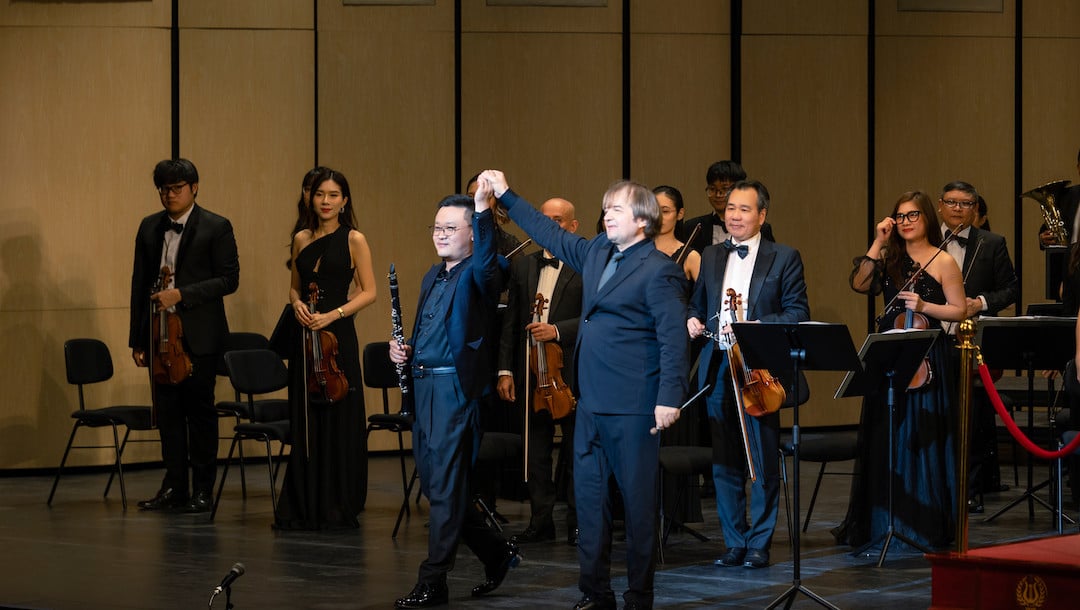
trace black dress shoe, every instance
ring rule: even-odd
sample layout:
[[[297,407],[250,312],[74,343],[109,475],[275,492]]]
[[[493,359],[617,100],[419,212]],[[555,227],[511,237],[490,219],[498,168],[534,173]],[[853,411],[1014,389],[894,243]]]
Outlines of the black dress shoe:
[[[554,524],[550,522],[540,527],[535,527],[531,524],[521,533],[511,537],[510,541],[515,544],[525,544],[537,542],[552,541],[556,536]]]
[[[580,601],[573,607],[573,610],[615,610],[617,607],[613,592],[600,596],[584,595]]]
[[[446,583],[417,583],[412,591],[406,596],[395,601],[395,607],[404,609],[415,608],[424,608],[447,604],[448,602],[448,589]]]
[[[212,497],[209,491],[197,491],[184,508],[184,512],[191,513],[198,513],[209,512],[212,507]]]
[[[747,568],[751,568],[758,569],[767,567],[769,564],[769,551],[764,549],[748,549],[745,554],[743,566]]]
[[[168,510],[182,507],[187,504],[189,499],[186,491],[182,491],[171,488],[161,488],[153,498],[137,502],[138,506],[141,510],[155,511],[153,510]]]
[[[974,498],[968,500],[967,504],[968,512],[971,514],[980,514],[984,513],[984,505],[976,499]]]
[[[579,528],[575,527],[568,531],[567,540],[567,544],[570,546],[577,546],[580,532]]]
[[[485,566],[486,580],[472,589],[471,593],[473,597],[479,597],[487,594],[493,591],[501,585],[508,571],[512,567],[516,567],[520,562],[520,557],[517,546],[511,543],[507,544],[506,553],[500,560],[497,565]]]
[[[714,561],[714,565],[721,567],[734,567],[742,565],[747,552],[746,548],[738,547],[730,548],[718,559]]]

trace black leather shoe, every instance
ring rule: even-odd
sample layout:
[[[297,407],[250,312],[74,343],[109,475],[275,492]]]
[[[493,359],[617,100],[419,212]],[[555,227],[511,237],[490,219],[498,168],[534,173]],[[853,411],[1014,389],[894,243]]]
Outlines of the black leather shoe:
[[[746,548],[738,547],[730,548],[718,559],[714,561],[714,565],[721,567],[734,567],[743,565],[744,558],[747,552]]]
[[[189,499],[186,491],[182,491],[171,488],[161,488],[153,498],[137,502],[139,509],[149,511],[174,509],[182,507],[187,504]]]
[[[573,607],[573,610],[615,610],[617,607],[613,592],[602,596],[596,596],[584,595],[580,601]]]
[[[487,594],[493,591],[501,585],[508,571],[512,567],[516,567],[520,562],[520,557],[517,546],[511,543],[507,545],[506,553],[497,565],[485,566],[486,580],[472,589],[471,593],[473,597],[479,597]]]
[[[967,504],[968,512],[971,514],[980,514],[984,513],[984,505],[976,499],[974,498],[968,500]]]
[[[197,491],[184,508],[184,512],[191,513],[198,513],[209,512],[212,507],[212,497],[209,491]]]
[[[531,524],[521,533],[511,537],[510,541],[515,544],[525,544],[537,542],[552,541],[556,536],[554,522],[550,522],[541,527],[535,527]]]
[[[406,596],[395,601],[395,607],[404,609],[415,608],[424,608],[447,604],[448,602],[448,589],[446,583],[417,583],[412,591]]]
[[[745,554],[743,566],[747,568],[752,568],[757,569],[767,567],[769,564],[769,551],[764,549],[748,549]]]
[[[574,527],[568,531],[567,540],[567,544],[570,546],[577,546],[580,532],[579,528]]]

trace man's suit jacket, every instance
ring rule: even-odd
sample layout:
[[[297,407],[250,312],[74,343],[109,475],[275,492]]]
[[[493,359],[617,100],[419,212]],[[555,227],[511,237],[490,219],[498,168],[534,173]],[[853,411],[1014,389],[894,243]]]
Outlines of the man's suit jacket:
[[[237,247],[231,223],[226,219],[195,204],[181,234],[175,272],[175,287],[181,291],[182,299],[176,308],[181,321],[187,346],[193,356],[204,356],[218,353],[223,349],[229,332],[223,298],[237,290],[239,281],[239,267]],[[148,349],[150,328],[150,294],[159,275],[164,236],[170,219],[164,210],[143,218],[136,236],[130,307],[129,347]]]
[[[686,330],[685,276],[672,260],[655,249],[650,240],[621,261],[615,273],[602,289],[598,290],[600,277],[615,246],[603,233],[590,240],[565,231],[509,189],[500,199],[514,221],[540,245],[582,275],[583,297],[575,355],[576,362],[575,393],[580,399],[577,409],[592,413],[652,415],[657,405],[679,407],[686,398],[689,361],[688,337]]]
[[[458,264],[463,266],[448,298],[453,299],[443,323],[463,392],[471,399],[482,397],[490,385],[494,372],[494,359],[497,346],[492,340],[497,330],[497,309],[505,278],[505,260],[497,255],[493,214],[490,210],[473,214],[473,255]],[[443,263],[433,265],[423,278],[416,311],[419,318]],[[416,345],[416,332],[420,326],[418,318],[414,323],[411,344]]]
[[[747,297],[750,308],[745,315],[748,321],[796,323],[810,319],[803,265],[799,252],[793,248],[761,239]],[[700,273],[690,300],[688,315],[703,322],[711,332],[716,333],[730,320],[721,321],[712,316],[723,309],[722,304],[727,298],[723,293],[724,279],[729,252],[720,245],[713,245],[706,248],[702,256]],[[706,383],[711,359],[720,353],[706,345],[700,356],[698,376],[701,384]],[[723,391],[725,385],[717,383],[717,389]]]
[[[511,263],[508,305],[503,317],[498,364],[498,370],[510,370],[520,375],[524,369],[525,325],[532,321],[538,286],[540,270],[538,262],[543,252],[517,258]],[[562,379],[573,388],[573,352],[577,337],[582,299],[582,277],[568,265],[563,264],[552,292],[549,305],[548,322],[558,327],[559,335],[559,345],[563,352]]]
[[[692,218],[685,223],[684,231],[686,235],[684,239],[689,237],[696,225],[701,225],[701,229],[698,234],[690,244],[691,248],[701,254],[704,249],[712,244],[713,228],[722,222],[720,217],[714,212],[697,217]],[[771,242],[775,242],[770,223],[765,222],[761,228],[761,232],[763,239]]]
[[[1017,301],[1018,281],[1009,255],[1004,237],[991,232],[972,227],[970,231],[961,270],[967,298],[975,298],[981,295],[986,299],[988,309],[982,314],[995,316],[1003,309]]]

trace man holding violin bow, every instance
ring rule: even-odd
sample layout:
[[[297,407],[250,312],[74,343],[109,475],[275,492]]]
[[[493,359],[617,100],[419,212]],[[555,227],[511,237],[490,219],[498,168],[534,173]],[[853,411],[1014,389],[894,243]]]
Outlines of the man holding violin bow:
[[[223,298],[237,290],[239,279],[239,262],[233,228],[227,219],[195,204],[200,179],[193,163],[185,159],[159,161],[152,175],[164,210],[142,219],[136,238],[131,290],[129,343],[136,366],[152,368],[152,392],[166,473],[155,497],[137,503],[142,510],[182,509],[188,512],[205,512],[211,509],[218,443],[218,417],[214,407],[214,389],[217,363],[229,332]],[[177,350],[181,348],[191,364],[189,377],[163,381],[158,376],[159,341],[168,340]],[[151,332],[152,323],[170,315],[176,319],[168,327],[180,336],[162,338],[157,329]],[[191,466],[191,491],[189,495],[189,459]]]
[[[497,391],[502,400],[527,406],[528,451],[526,458],[526,476],[532,517],[527,528],[510,540],[518,544],[555,540],[556,530],[552,514],[558,491],[552,473],[553,438],[556,424],[561,427],[563,440],[560,462],[566,464],[567,482],[567,543],[576,546],[578,534],[573,485],[571,448],[574,435],[574,398],[569,388],[573,385],[574,366],[573,355],[581,310],[582,282],[579,274],[545,250],[511,261],[508,306],[504,314],[499,350]],[[578,227],[573,204],[564,199],[554,198],[542,203],[541,212],[568,232],[575,233]],[[561,366],[557,371],[550,355],[555,349],[561,357]],[[545,355],[536,351],[547,348]]]
[[[765,568],[769,563],[769,551],[778,513],[779,474],[777,456],[779,448],[779,414],[777,410],[754,418],[736,409],[745,393],[733,387],[729,356],[733,341],[728,324],[734,320],[795,323],[810,319],[802,259],[797,250],[761,238],[769,205],[769,193],[763,184],[752,180],[741,180],[733,186],[723,216],[730,239],[703,249],[701,271],[689,302],[687,327],[690,337],[709,336],[713,347],[705,346],[699,360],[699,381],[713,385],[706,398],[714,451],[713,476],[716,490],[717,508],[727,550],[714,564],[721,567]],[[752,479],[749,524],[746,512],[746,480],[749,471]],[[745,311],[743,316],[728,308]]]

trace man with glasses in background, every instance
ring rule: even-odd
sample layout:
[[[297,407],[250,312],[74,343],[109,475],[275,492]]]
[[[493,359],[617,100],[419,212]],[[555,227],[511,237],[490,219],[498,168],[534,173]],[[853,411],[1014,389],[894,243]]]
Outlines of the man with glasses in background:
[[[739,163],[729,160],[721,160],[710,165],[707,171],[705,192],[713,211],[686,221],[684,231],[685,235],[679,236],[680,240],[686,241],[696,225],[701,225],[701,229],[689,246],[700,254],[706,246],[722,243],[730,237],[723,220],[730,192],[735,183],[746,179],[747,174]],[[771,242],[775,241],[770,224],[765,223],[761,228],[762,237]]]
[[[973,226],[980,197],[973,185],[963,181],[953,181],[943,187],[938,206],[942,235],[946,238],[956,233],[945,247],[960,266],[966,295],[967,317],[994,316],[1017,301],[1018,281],[1003,236]],[[994,411],[982,390],[972,393],[972,422],[969,471],[968,502],[969,512],[983,512],[983,493],[1002,491],[996,444],[996,421]],[[943,323],[950,335],[955,336],[956,323]],[[957,359],[952,366],[960,366]]]

